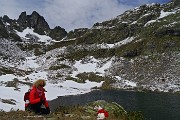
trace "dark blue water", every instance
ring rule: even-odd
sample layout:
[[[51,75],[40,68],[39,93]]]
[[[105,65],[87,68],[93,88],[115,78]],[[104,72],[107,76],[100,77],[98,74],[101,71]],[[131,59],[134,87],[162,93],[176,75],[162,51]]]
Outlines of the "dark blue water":
[[[105,100],[108,102],[115,102],[119,104],[123,107],[124,107],[126,111],[142,111],[146,119],[151,120],[180,120],[180,94],[164,93],[163,93],[147,92],[149,93],[131,91],[111,90],[99,90],[97,91],[93,91],[89,93],[81,95],[73,96],[67,96],[59,97],[56,99],[49,102],[51,108],[54,109],[61,105],[83,105],[90,102],[98,100]]]

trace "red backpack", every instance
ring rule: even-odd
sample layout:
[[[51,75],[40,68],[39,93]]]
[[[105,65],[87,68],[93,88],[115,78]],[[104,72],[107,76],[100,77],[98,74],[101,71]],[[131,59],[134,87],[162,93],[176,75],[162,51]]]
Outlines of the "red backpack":
[[[29,103],[29,97],[31,89],[29,89],[24,95],[25,107],[27,107]]]

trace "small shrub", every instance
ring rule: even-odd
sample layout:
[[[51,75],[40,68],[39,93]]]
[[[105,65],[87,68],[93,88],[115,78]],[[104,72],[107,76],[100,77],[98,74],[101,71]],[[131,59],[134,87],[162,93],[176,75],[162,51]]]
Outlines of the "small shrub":
[[[56,66],[52,66],[48,69],[51,70],[56,70],[66,68],[72,68],[70,66],[63,64],[61,64]]]

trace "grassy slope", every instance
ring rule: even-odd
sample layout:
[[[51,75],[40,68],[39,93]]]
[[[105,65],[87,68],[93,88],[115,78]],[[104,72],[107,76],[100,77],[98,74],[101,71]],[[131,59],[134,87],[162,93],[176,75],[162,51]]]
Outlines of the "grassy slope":
[[[35,114],[24,111],[18,111],[4,112],[0,112],[0,116],[1,120],[15,120],[13,119],[20,120],[59,120],[95,120],[97,116],[96,111],[93,109],[95,105],[99,105],[104,106],[105,109],[109,112],[109,116],[108,119],[111,120],[142,120],[144,119],[142,113],[140,112],[126,112],[121,106],[116,103],[108,103],[104,101],[100,100],[102,101],[96,101],[92,103],[90,103],[84,106],[60,106],[56,111],[51,113],[51,114],[43,116],[33,115]]]

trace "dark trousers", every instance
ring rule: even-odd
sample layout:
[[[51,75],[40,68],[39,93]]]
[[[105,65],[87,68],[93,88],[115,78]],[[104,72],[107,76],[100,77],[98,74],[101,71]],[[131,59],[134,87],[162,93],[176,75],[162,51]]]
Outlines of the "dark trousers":
[[[42,102],[38,102],[40,103],[33,104],[29,104],[25,109],[27,111],[34,112],[34,113],[39,115],[48,114],[51,112],[45,108],[41,108],[42,104]]]

